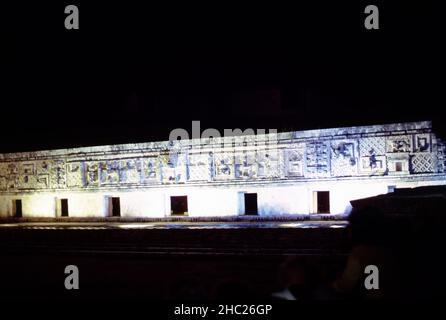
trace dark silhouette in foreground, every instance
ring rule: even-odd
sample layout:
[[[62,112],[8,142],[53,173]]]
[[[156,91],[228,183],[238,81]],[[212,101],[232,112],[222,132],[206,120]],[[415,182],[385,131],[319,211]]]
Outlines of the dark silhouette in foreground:
[[[349,218],[348,232],[351,248],[350,252],[347,256],[343,270],[337,273],[321,263],[309,263],[299,258],[288,259],[278,268],[278,290],[272,294],[273,299],[288,300],[309,300],[342,299],[364,300],[415,299],[433,299],[442,297],[442,289],[445,284],[442,274],[444,270],[443,253],[442,245],[444,236],[445,222],[439,211],[417,210],[411,214],[393,214],[389,212],[385,212],[379,208],[369,205],[353,210]],[[376,266],[378,270],[378,288],[366,288],[365,281],[370,273],[365,273],[366,266]]]

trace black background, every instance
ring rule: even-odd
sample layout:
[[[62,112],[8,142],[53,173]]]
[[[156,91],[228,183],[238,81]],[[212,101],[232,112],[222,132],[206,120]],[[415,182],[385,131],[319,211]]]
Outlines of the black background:
[[[426,1],[415,3],[389,1],[368,3],[358,2],[327,3],[318,1],[298,2],[280,6],[277,2],[244,4],[223,2],[193,3],[164,2],[144,5],[126,1],[121,3],[75,1],[55,4],[34,4],[20,3],[13,7],[3,6],[1,75],[4,79],[1,94],[0,152],[22,151],[106,144],[167,140],[171,129],[181,127],[191,132],[191,120],[200,120],[202,131],[206,128],[274,128],[280,131],[412,121],[433,120],[435,131],[444,136],[442,109],[444,105],[444,35],[442,29],[440,8]],[[366,30],[364,26],[366,4],[376,4],[380,11],[380,30]],[[66,30],[64,9],[67,4],[77,4],[80,12],[80,30]]]

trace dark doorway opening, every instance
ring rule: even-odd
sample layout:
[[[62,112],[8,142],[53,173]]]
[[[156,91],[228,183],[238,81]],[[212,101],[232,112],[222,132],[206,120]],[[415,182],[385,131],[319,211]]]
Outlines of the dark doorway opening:
[[[245,211],[245,215],[258,215],[258,214],[257,193],[245,193],[244,195]]]
[[[19,199],[15,200],[13,200],[13,215],[18,218],[22,217],[22,201]]]
[[[120,217],[121,215],[120,202],[120,198],[118,197],[112,197],[111,202],[112,209],[111,211],[111,215],[114,217]]]
[[[61,216],[63,217],[67,217],[69,216],[68,205],[68,199],[60,199],[61,205]]]
[[[329,191],[318,191],[317,194],[317,213],[329,213],[330,211],[330,198]]]
[[[174,215],[183,215],[187,213],[188,211],[188,207],[187,196],[171,196],[171,214]]]

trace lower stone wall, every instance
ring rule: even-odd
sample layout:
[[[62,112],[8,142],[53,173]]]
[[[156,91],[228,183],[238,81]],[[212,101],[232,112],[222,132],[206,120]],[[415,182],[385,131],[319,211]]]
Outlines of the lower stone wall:
[[[119,198],[120,218],[164,218],[172,216],[171,197],[187,196],[187,211],[184,216],[192,217],[235,217],[245,215],[245,193],[255,193],[257,197],[257,214],[265,217],[269,216],[292,215],[318,213],[316,193],[320,191],[329,191],[329,212],[321,213],[340,214],[348,214],[351,209],[350,201],[386,193],[394,187],[401,188],[444,184],[445,180],[431,181],[403,181],[373,179],[369,180],[338,180],[309,182],[283,185],[278,184],[261,186],[222,186],[214,187],[196,186],[192,187],[188,186],[165,188],[153,188],[145,190],[99,191],[90,191],[4,195],[0,196],[0,217],[5,218],[15,217],[15,200],[21,200],[22,218],[56,218],[61,217],[61,210],[60,199],[68,199],[69,218],[106,218],[112,215],[110,197]]]

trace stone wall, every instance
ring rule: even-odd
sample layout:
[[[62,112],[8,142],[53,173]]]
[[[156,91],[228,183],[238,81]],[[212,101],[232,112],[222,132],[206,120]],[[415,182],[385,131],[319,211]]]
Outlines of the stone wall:
[[[430,122],[315,130],[277,134],[277,141],[266,135],[214,139],[210,141],[188,140],[172,142],[160,142],[47,151],[17,153],[0,155],[0,193],[26,193],[40,191],[62,190],[131,189],[142,187],[170,185],[195,184],[217,185],[228,183],[262,182],[267,183],[275,182],[350,177],[385,176],[405,176],[446,172],[446,146],[432,133]]]

